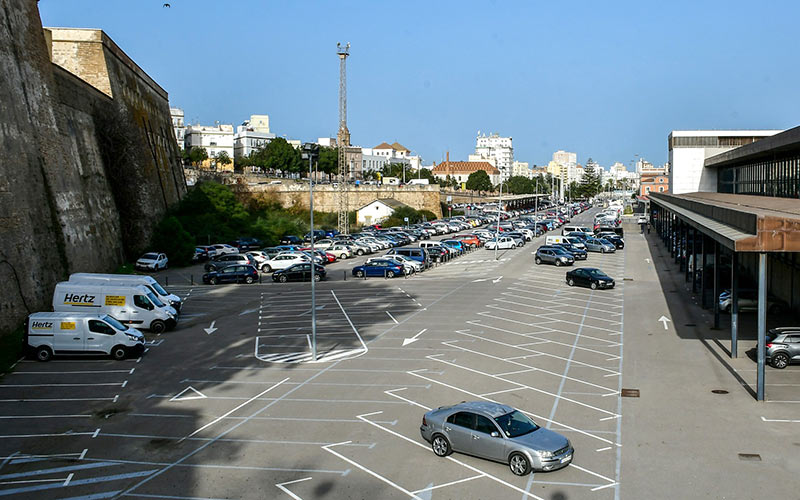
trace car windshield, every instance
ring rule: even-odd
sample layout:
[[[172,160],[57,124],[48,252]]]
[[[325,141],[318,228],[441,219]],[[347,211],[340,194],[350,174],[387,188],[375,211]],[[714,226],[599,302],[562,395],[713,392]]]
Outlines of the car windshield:
[[[166,296],[170,294],[165,290],[156,282],[151,285],[151,286],[159,295],[164,296]]]
[[[154,253],[147,253],[142,256],[143,259],[147,259],[156,260],[158,257],[158,255]]]
[[[122,331],[127,331],[128,327],[120,322],[116,319],[109,315],[107,315],[102,318],[105,322],[109,324],[116,329]]]
[[[165,304],[158,299],[152,292],[148,292],[150,293],[147,293],[147,296],[151,301],[154,304],[158,307],[165,307]]]
[[[538,427],[533,421],[520,411],[515,410],[512,412],[495,418],[495,420],[507,437],[516,437],[524,435],[534,431],[538,429]]]
[[[606,278],[607,276],[606,274],[601,271],[597,269],[594,269],[588,272],[593,277],[602,278]]]

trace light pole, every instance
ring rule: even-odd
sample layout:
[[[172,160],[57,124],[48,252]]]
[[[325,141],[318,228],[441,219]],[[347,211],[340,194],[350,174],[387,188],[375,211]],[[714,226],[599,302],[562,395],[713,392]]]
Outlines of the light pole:
[[[495,246],[494,257],[496,261],[498,258],[499,236],[500,220],[502,208],[502,192],[503,182],[501,176],[500,190],[498,200],[498,214],[496,227]]]
[[[313,165],[313,161],[318,152],[318,146],[313,143],[305,143],[303,146],[303,157],[309,159],[309,203],[310,209],[311,263],[310,261],[311,271],[310,277],[311,285],[311,311],[312,333],[312,360],[317,361],[316,336],[316,306],[315,302],[316,282],[316,277],[314,220],[313,189],[314,182],[312,178]]]

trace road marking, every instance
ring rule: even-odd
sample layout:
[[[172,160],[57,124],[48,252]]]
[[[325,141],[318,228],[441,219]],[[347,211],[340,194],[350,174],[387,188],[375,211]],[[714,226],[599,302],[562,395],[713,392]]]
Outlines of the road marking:
[[[214,320],[209,327],[204,329],[205,332],[210,335],[212,333],[219,329],[215,328],[215,320]]]
[[[74,473],[70,473],[67,477],[63,485],[65,487],[67,487],[74,476]]]
[[[362,345],[365,353],[369,350],[360,335],[358,331],[353,324],[349,317],[338,298],[333,290],[331,290],[331,293],[354,332],[358,338]]]
[[[612,447],[603,447],[605,448],[600,448],[596,450],[596,452],[600,452],[605,451],[612,449]]]
[[[53,418],[83,418],[92,417],[92,414],[64,414],[60,415],[22,415],[4,416],[0,416],[0,419],[30,419]]]
[[[591,489],[590,491],[596,491],[600,490],[614,486],[618,485],[617,484],[616,482],[612,482],[612,483],[601,486],[596,487]]]
[[[413,498],[418,500],[422,500],[420,497],[408,490],[398,485],[387,478],[369,469],[354,461],[331,449],[331,447],[351,443],[351,441],[344,441],[346,442],[337,443],[320,447],[324,450],[334,455],[356,467],[372,476]]]
[[[761,416],[761,420],[765,422],[769,422],[788,423],[800,423],[800,420],[779,419],[768,419],[763,416]]]
[[[275,486],[282,490],[284,492],[295,500],[301,500],[303,499],[293,493],[284,486],[288,485],[293,484],[310,480],[313,478],[311,477],[307,477],[300,479],[286,482],[282,483],[277,483]]]
[[[287,377],[281,381],[274,384],[267,389],[263,391],[257,395],[249,399],[244,402],[223,415],[215,419],[203,426],[199,428],[190,434],[183,438],[179,440],[179,443],[184,441],[186,439],[191,437],[212,425],[218,422],[237,410],[262,396],[271,390],[289,380],[289,377]]]
[[[385,311],[388,316],[393,320],[395,324],[399,324],[399,323],[392,315],[389,311]]]
[[[191,386],[188,386],[187,388],[181,391],[174,396],[169,400],[170,402],[175,401],[179,401],[201,399],[205,399],[208,397]],[[189,393],[187,396],[187,392]]]
[[[453,481],[446,483],[434,486],[430,486],[426,488],[412,492],[415,493],[421,493],[444,487],[450,486],[461,483],[481,478],[486,476],[482,473],[477,475],[458,480]]]
[[[410,338],[405,338],[403,341],[402,346],[405,346],[412,343],[417,341],[419,336],[423,334],[423,333],[427,331],[427,328],[425,328],[412,337]]]
[[[103,482],[109,482],[152,475],[157,470],[149,470],[122,474],[109,476],[94,477],[90,478],[72,481],[70,483],[71,486],[77,486],[93,484]],[[40,491],[50,489],[63,488],[62,480],[58,480],[59,482],[55,483],[11,489],[0,490],[0,496],[11,495],[21,493],[27,493],[35,491]]]
[[[128,373],[128,370],[79,370],[77,371],[59,371],[55,372],[39,371],[27,371],[11,372],[6,375],[61,375],[84,374],[116,373]]]
[[[672,321],[663,315],[656,321],[662,322],[665,330],[669,329],[667,323]]]
[[[384,393],[388,395],[402,400],[426,410],[429,411],[432,409],[409,399],[408,399],[393,393],[395,392],[405,390],[408,388],[404,387],[402,388],[384,391]]]
[[[121,388],[122,388],[126,387],[128,380],[126,380],[121,384]]]

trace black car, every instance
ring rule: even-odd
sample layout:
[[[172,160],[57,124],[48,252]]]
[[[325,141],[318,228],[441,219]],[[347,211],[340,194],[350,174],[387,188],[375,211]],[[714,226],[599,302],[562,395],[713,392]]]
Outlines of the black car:
[[[310,281],[311,269],[311,263],[299,263],[282,270],[275,271],[272,276],[273,281],[278,282],[285,283],[289,281]],[[316,264],[315,280],[320,281],[326,279],[326,272],[325,268]]]
[[[615,248],[620,249],[624,249],[625,244],[623,239],[615,233],[609,232],[601,232],[596,235],[597,238],[601,238],[605,239],[614,244]]]
[[[597,268],[577,268],[566,273],[566,281],[569,286],[585,286],[594,290],[599,288],[606,289],[614,288],[615,284],[613,279]]]
[[[207,248],[203,247],[196,247],[195,252],[192,258],[192,262],[202,262],[208,260],[209,254]]]
[[[563,248],[567,252],[573,256],[575,260],[586,260],[588,255],[587,250],[580,249],[568,243],[557,243],[552,245],[553,246]]]
[[[316,241],[322,239],[327,238],[327,232],[324,230],[318,229],[320,230],[314,230],[314,241]],[[305,234],[303,238],[305,242],[311,242],[311,232]]]
[[[219,283],[245,283],[250,284],[258,281],[259,275],[255,267],[251,265],[232,265],[217,271],[213,271],[203,275],[203,283],[215,285]]]
[[[244,254],[225,254],[211,260],[205,264],[204,268],[207,272],[214,271],[233,265],[248,265],[257,266],[256,261],[251,256]]]
[[[303,244],[303,240],[297,236],[293,235],[284,235],[280,240],[280,244],[283,245],[301,245]]]
[[[229,243],[232,246],[238,248],[241,252],[258,249],[262,246],[262,242],[256,238],[246,237],[241,237]]]

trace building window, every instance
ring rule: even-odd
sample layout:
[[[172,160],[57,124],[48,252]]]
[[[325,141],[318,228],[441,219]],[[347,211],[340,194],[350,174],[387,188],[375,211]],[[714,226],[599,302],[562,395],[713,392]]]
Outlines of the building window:
[[[662,186],[659,187],[659,192],[664,192],[664,187]]]
[[[650,187],[648,186],[645,187],[645,192],[648,193],[650,192]]]

